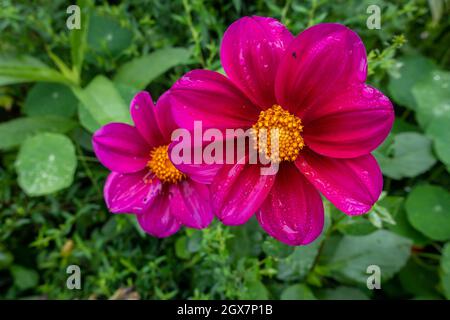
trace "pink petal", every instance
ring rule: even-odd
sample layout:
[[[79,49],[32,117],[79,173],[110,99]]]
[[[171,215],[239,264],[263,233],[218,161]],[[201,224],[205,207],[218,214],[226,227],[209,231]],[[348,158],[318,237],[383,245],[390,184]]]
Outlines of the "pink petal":
[[[293,39],[292,35],[286,27],[278,21],[272,18],[253,16],[251,17],[244,17],[231,24],[224,34],[221,46],[221,59],[222,65],[227,75],[238,87],[242,89],[251,100],[257,105],[264,109],[270,107],[276,103],[274,87],[276,72],[282,56]]]
[[[382,173],[374,157],[370,154],[350,159],[337,159],[321,156],[309,150],[304,149],[297,159],[295,164],[305,176],[323,195],[339,209],[349,215],[358,215],[368,212],[381,194],[383,183]]]
[[[178,231],[181,225],[179,221],[171,214],[170,209],[170,203],[169,194],[163,193],[155,199],[149,207],[141,214],[137,216],[137,220],[142,229],[146,232],[153,236],[161,238],[170,236]]]
[[[165,92],[158,100],[156,106],[156,115],[159,129],[163,138],[163,143],[160,145],[169,143],[171,140],[171,136],[173,131],[178,128],[178,126],[175,121],[171,112],[170,97],[169,92]]]
[[[171,213],[181,222],[188,227],[199,229],[206,228],[214,218],[210,204],[210,195],[208,187],[205,185],[197,183],[191,180],[186,180],[179,183],[171,185],[170,189],[171,195]]]
[[[204,184],[210,184],[217,173],[227,161],[227,146],[231,146],[231,145],[229,140],[234,140],[234,148],[236,150],[238,145],[237,141],[237,137],[241,137],[238,139],[245,139],[245,134],[241,135],[237,133],[234,135],[227,135],[227,133],[222,130],[220,136],[223,139],[214,139],[213,142],[205,139],[195,139],[195,132],[191,130],[187,138],[184,137],[174,141],[169,146],[168,153],[170,159],[176,168],[195,181]],[[221,154],[217,154],[209,163],[205,155],[206,148],[211,144],[216,142],[222,144]],[[186,162],[183,156],[184,154],[184,150],[187,150],[191,157],[186,157]],[[234,163],[237,153],[236,151],[231,155],[235,157],[228,163]],[[183,155],[180,155],[179,149],[183,149]],[[218,160],[213,164],[212,160]],[[196,162],[196,157],[197,157],[199,161]]]
[[[114,213],[132,213],[139,214],[160,194],[161,188],[161,184],[159,180],[155,179],[150,183],[146,180],[147,170],[143,170],[135,173],[123,174],[115,172],[110,173],[104,187],[104,197],[109,210]]]
[[[316,239],[322,231],[324,223],[324,213],[322,201],[320,195],[315,189],[303,176],[293,164],[289,163],[287,164],[281,164],[275,183],[256,216],[261,226],[269,235],[286,244],[291,245],[305,245],[310,243]]]
[[[218,171],[222,168],[223,164],[188,164],[182,163],[175,165],[177,169],[185,174],[191,179],[199,183],[204,184],[211,184]]]
[[[260,166],[253,164],[243,164],[237,163],[233,165],[225,165],[218,173],[211,186],[211,193],[213,209],[217,217],[226,225],[239,225],[244,223],[257,211],[269,192],[275,180],[275,175],[261,175]]]
[[[189,130],[193,129],[194,121],[202,121],[203,128],[248,128],[257,120],[259,113],[259,109],[252,104],[239,89],[236,88],[231,81],[224,76],[216,72],[205,70],[195,70],[188,73],[176,82],[170,91],[172,109],[172,113],[177,124],[181,127]]]
[[[287,50],[278,68],[275,84],[275,90],[278,103],[284,108],[296,114],[302,119],[308,109],[319,108],[329,99],[333,99],[335,95],[350,84],[364,82],[367,74],[367,61],[365,48],[363,43],[357,34],[343,25],[331,23],[325,23],[313,26],[304,31],[295,38]]]
[[[164,139],[162,135],[158,126],[158,122],[156,114],[156,109],[154,105],[151,97],[148,92],[142,91],[135,95],[135,96],[131,102],[130,108],[130,112],[134,123],[137,129],[142,136],[148,143],[152,147],[160,146],[164,144]]]
[[[151,148],[134,127],[127,124],[119,123],[111,123],[104,126],[94,133],[92,140],[94,151],[100,162],[106,167],[112,171],[123,173],[137,172],[144,169],[149,159]]]
[[[394,120],[394,111],[390,100],[379,91],[369,86],[363,84],[359,84],[352,87],[322,107],[312,111],[310,116],[307,122],[304,126],[304,138],[306,143],[311,149],[320,154],[336,158],[351,158],[361,156],[369,153],[379,146],[385,139],[390,131]]]

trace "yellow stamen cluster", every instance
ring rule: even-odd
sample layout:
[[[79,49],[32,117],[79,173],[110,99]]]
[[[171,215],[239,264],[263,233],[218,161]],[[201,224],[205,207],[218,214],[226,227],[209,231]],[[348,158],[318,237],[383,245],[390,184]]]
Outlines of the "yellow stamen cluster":
[[[176,183],[187,177],[175,167],[170,160],[168,156],[168,145],[156,147],[152,150],[150,154],[151,158],[147,165],[151,171],[157,178],[163,182]]]
[[[273,162],[290,161],[295,161],[300,151],[304,147],[304,142],[301,134],[303,127],[299,118],[285,110],[280,105],[273,105],[272,107],[261,112],[257,121],[252,127],[252,134],[254,141],[254,148],[267,157]],[[275,138],[278,134],[278,139]]]

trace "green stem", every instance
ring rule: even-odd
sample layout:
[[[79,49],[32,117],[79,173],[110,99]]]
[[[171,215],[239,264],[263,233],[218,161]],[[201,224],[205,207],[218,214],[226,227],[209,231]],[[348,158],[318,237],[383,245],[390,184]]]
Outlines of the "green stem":
[[[439,254],[423,252],[418,252],[414,254],[419,257],[422,257],[430,259],[439,261],[441,260],[441,256]]]
[[[82,156],[82,151],[80,144],[77,141],[76,144],[77,151],[81,156],[78,156],[78,159],[80,159],[80,161],[85,171],[87,176],[90,180],[92,184],[95,188],[100,197],[102,197],[102,193],[100,188],[97,182],[94,178],[94,176],[91,170],[87,164],[87,162],[84,156]]]
[[[314,24],[313,22],[315,14],[315,11],[317,7],[317,1],[315,0],[313,0],[311,6],[311,8],[308,15],[308,27],[312,26]]]
[[[182,1],[186,15],[187,23],[191,34],[194,41],[195,47],[199,54],[200,64],[201,62],[202,67],[206,67],[205,58],[204,60],[203,53],[201,47],[200,36],[196,29],[195,28],[192,20],[191,9],[190,5],[188,1],[189,0],[184,0]]]
[[[289,8],[291,4],[292,0],[287,0],[285,5],[282,10],[281,18],[281,22],[286,25],[286,18],[288,11]]]

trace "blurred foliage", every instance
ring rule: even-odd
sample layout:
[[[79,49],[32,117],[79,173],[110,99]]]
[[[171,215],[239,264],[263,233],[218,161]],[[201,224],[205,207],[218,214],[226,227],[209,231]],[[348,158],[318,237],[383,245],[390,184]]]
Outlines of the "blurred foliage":
[[[450,160],[450,46],[449,2],[444,0],[294,1],[259,0],[250,2],[189,0],[78,1],[82,12],[81,30],[67,30],[66,25],[68,1],[48,1],[0,0],[0,298],[113,299],[214,299],[387,299],[391,298],[450,299],[450,225],[449,180]],[[365,42],[369,59],[369,82],[382,90],[395,101],[396,123],[388,139],[375,153],[385,176],[384,193],[371,212],[365,216],[348,217],[325,201],[327,223],[323,235],[311,245],[304,247],[288,247],[268,237],[253,220],[241,227],[225,227],[216,221],[204,231],[185,229],[167,239],[160,240],[143,234],[132,215],[110,215],[103,204],[102,188],[107,172],[94,157],[90,143],[91,132],[109,121],[129,121],[127,106],[135,91],[146,89],[156,98],[186,71],[195,68],[220,70],[219,49],[221,37],[227,26],[241,16],[254,14],[280,19],[295,34],[319,22],[340,22],[354,29]],[[382,270],[382,290],[368,290],[366,267],[377,264]],[[68,290],[66,269],[70,264],[81,266],[82,290]],[[381,30],[366,28],[367,7],[374,4],[381,8]]]

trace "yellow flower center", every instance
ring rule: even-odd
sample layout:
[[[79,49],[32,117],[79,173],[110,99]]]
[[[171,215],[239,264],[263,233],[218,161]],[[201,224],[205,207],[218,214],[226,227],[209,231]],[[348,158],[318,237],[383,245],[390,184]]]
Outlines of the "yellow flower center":
[[[151,171],[157,178],[163,182],[176,183],[186,178],[185,174],[184,174],[177,169],[175,167],[170,160],[168,154],[168,145],[153,148],[150,154],[151,158],[147,165]]]
[[[304,147],[304,142],[301,134],[303,127],[301,124],[301,119],[290,113],[278,105],[273,105],[272,107],[261,112],[257,121],[252,127],[252,134],[254,142],[254,147],[258,152],[263,154],[273,162],[290,161],[295,161],[300,151]]]

